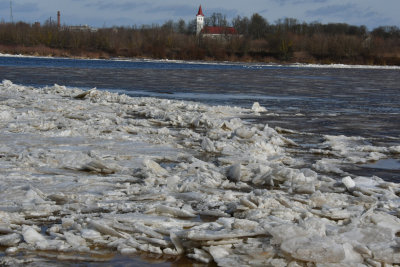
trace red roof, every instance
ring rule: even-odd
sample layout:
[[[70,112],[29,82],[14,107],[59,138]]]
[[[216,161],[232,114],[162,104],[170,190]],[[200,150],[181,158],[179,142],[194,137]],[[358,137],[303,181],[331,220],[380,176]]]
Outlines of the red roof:
[[[205,26],[202,30],[201,32],[204,34],[239,34],[239,33],[235,28],[231,27],[215,27]]]
[[[204,17],[204,15],[202,11],[201,5],[200,5],[198,13],[196,16],[200,16],[200,15]]]

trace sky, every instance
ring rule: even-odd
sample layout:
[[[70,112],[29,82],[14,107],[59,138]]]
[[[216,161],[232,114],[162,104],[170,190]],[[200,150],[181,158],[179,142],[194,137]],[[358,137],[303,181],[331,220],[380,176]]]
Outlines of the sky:
[[[176,22],[181,18],[188,22],[196,17],[199,5],[202,5],[203,12],[206,17],[215,12],[225,15],[229,21],[238,15],[250,17],[255,13],[260,14],[272,24],[279,18],[295,18],[302,22],[304,21],[308,23],[318,21],[325,24],[330,22],[339,23],[347,23],[351,25],[366,25],[370,31],[379,26],[400,26],[400,0],[292,0],[200,0],[196,1],[192,0],[115,0],[111,1],[93,0],[12,0],[12,6],[13,22],[22,21],[30,23],[38,22],[42,23],[47,19],[57,20],[57,11],[61,11],[61,24],[72,25],[86,24],[92,27],[128,26],[148,24],[157,24],[161,25],[168,20],[172,20]],[[10,0],[0,0],[0,18],[7,22],[10,22]]]

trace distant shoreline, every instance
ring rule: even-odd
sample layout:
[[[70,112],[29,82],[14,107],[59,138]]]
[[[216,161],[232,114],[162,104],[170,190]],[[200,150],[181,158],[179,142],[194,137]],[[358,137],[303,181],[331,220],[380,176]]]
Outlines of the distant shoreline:
[[[238,61],[196,60],[188,60],[166,59],[159,59],[139,57],[132,58],[126,57],[119,57],[97,58],[86,57],[70,55],[71,56],[34,55],[12,54],[8,54],[0,53],[0,57],[31,58],[57,59],[86,60],[93,60],[116,61],[130,61],[135,62],[139,61],[148,62],[171,63],[196,64],[225,64],[229,65],[234,64],[250,64],[255,66],[260,65],[264,66],[287,67],[294,67],[317,68],[346,69],[348,68],[369,69],[400,69],[400,66],[379,65],[345,64],[335,63],[327,64],[319,63],[315,64],[298,62],[293,63],[287,62],[282,62],[278,63],[274,62],[246,62]]]

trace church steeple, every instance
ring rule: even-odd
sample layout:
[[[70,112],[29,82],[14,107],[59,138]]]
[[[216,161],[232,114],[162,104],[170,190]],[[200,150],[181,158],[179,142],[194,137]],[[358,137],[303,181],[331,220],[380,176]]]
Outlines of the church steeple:
[[[202,11],[201,4],[198,11],[198,14],[195,16],[203,16],[204,18],[204,15]]]
[[[204,15],[202,11],[201,4],[198,11],[198,14],[196,16],[197,20],[196,29],[196,35],[198,36],[203,28],[204,22]]]

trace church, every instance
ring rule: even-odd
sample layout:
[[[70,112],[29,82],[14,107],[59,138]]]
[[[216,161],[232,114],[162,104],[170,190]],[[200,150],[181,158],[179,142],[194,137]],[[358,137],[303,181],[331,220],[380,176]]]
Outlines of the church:
[[[239,37],[239,32],[235,29],[232,27],[218,27],[204,26],[204,13],[203,15],[201,4],[198,11],[198,13],[196,16],[197,20],[196,29],[196,35],[201,38],[206,38],[219,39],[223,41],[225,41],[230,40],[230,38],[234,35],[238,35]]]

